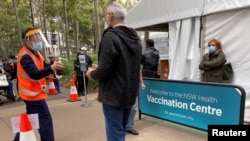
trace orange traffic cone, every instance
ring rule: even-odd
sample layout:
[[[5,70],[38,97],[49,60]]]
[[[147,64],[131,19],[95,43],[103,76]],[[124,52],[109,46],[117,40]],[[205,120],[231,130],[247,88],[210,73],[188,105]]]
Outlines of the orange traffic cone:
[[[19,141],[37,141],[37,140],[33,131],[32,126],[29,119],[27,114],[26,113],[22,113],[24,114],[21,114],[20,119],[20,134]]]
[[[49,95],[53,95],[57,94],[54,83],[53,78],[53,76],[49,76],[49,89],[48,93]]]
[[[70,90],[69,100],[68,101],[72,102],[82,100],[80,99],[79,98],[75,84],[75,80],[73,79],[71,79],[70,84],[71,85]]]

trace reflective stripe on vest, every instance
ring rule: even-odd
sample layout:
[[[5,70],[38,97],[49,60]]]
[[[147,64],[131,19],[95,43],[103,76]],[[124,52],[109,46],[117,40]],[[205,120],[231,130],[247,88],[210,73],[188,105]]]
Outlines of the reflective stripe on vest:
[[[26,100],[31,101],[41,100],[47,98],[46,89],[46,82],[45,78],[43,78],[39,80],[35,80],[29,77],[29,76],[25,71],[21,65],[21,58],[25,55],[29,55],[32,59],[34,63],[37,67],[39,69],[43,69],[44,67],[44,60],[41,54],[39,52],[39,58],[35,56],[32,52],[25,47],[22,47],[22,48],[19,52],[17,60],[17,67],[18,85],[18,89],[19,95],[22,99]]]

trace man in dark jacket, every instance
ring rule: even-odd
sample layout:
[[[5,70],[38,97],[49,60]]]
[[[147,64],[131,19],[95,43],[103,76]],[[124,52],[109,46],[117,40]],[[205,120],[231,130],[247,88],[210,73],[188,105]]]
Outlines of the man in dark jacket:
[[[92,64],[93,62],[91,58],[87,53],[87,48],[85,47],[81,47],[76,59],[74,61],[74,72],[76,76],[76,81],[77,79],[76,83],[77,91],[79,96],[84,96],[87,90],[88,83],[88,79],[87,76],[85,76],[85,72],[86,72],[89,67],[92,67]],[[87,69],[83,72],[81,69],[81,64],[79,60],[79,55],[81,55],[85,56],[85,63],[82,65],[85,65],[85,69]],[[84,79],[83,77],[84,75],[85,77]],[[85,82],[84,81],[85,78]]]
[[[151,39],[147,39],[146,42],[146,50],[144,54],[142,55],[141,64],[143,65],[142,74],[143,77],[158,78],[158,68],[159,56],[159,52],[154,46],[154,41]]]
[[[142,48],[140,39],[137,34],[136,31],[126,26],[124,23],[126,12],[125,8],[113,0],[107,7],[104,17],[104,20],[108,27],[103,33],[98,56],[99,64],[98,62],[98,67],[94,70],[90,68],[87,72],[86,75],[91,79],[99,80],[99,90],[98,101],[103,104],[103,111],[105,119],[106,133],[107,137],[107,141],[112,141],[125,140],[126,126],[127,121],[132,107],[135,103],[139,85],[141,52]]]

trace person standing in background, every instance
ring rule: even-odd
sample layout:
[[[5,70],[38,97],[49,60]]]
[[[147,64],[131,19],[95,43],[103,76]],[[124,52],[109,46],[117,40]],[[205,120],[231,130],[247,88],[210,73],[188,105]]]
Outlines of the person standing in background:
[[[142,56],[141,63],[143,67],[142,70],[142,76],[144,77],[155,78],[159,78],[158,71],[159,56],[159,52],[154,46],[154,41],[151,39],[147,39],[146,42],[146,50]]]
[[[81,46],[80,51],[77,55],[76,59],[74,61],[74,75],[76,76],[74,76],[77,83],[76,84],[77,89],[79,97],[80,96],[84,96],[86,92],[84,91],[87,90],[88,82],[88,78],[85,74],[88,68],[91,67],[93,62],[91,58],[87,53],[87,49],[86,47],[82,47]],[[85,56],[85,69],[87,69],[83,72],[81,69],[81,65],[82,65],[79,60],[79,55],[81,55]],[[84,78],[85,80],[85,85],[84,82]],[[85,78],[82,77],[85,76]],[[85,88],[86,85],[86,90]]]
[[[133,134],[134,135],[139,135],[139,132],[135,129],[134,128],[134,120],[136,115],[138,102],[138,97],[135,103],[132,107],[129,117],[126,127],[126,131],[129,133]],[[142,74],[140,70],[140,85],[143,90],[145,89],[145,83],[144,85]]]
[[[208,42],[208,53],[205,54],[202,59],[199,65],[199,69],[203,71],[202,80],[204,82],[212,82],[221,83],[223,82],[222,71],[222,67],[226,61],[224,52],[222,50],[222,45],[220,41],[216,39],[213,39]]]
[[[45,37],[40,29],[36,28],[28,28],[22,32],[22,36],[24,44],[19,51],[17,59],[17,69],[18,89],[18,93],[21,98],[24,102],[26,106],[26,114],[38,114],[39,122],[39,126],[40,126],[38,130],[40,134],[40,141],[54,141],[54,135],[52,119],[48,106],[45,99],[48,97],[46,87],[47,85],[45,77],[59,69],[60,70],[64,67],[60,62],[56,61],[51,65],[46,63],[43,57],[40,52],[44,47],[50,47]],[[19,141],[19,133],[17,133],[13,141]]]
[[[0,66],[0,75],[4,75],[4,68],[3,70],[2,66]],[[0,106],[4,104],[4,103],[0,97]]]
[[[9,58],[10,62],[9,60],[10,64],[10,70],[11,80],[18,78],[17,77],[17,69],[16,58],[17,60],[16,56],[12,55],[10,55]]]
[[[98,101],[102,103],[103,111],[105,119],[105,123],[106,131],[107,141],[125,141],[126,127],[131,109],[135,103],[139,86],[140,78],[140,63],[142,50],[141,41],[135,30],[127,26],[124,21],[126,14],[126,9],[116,1],[110,1],[106,9],[104,14],[103,19],[107,27],[104,32],[102,36],[98,56],[98,67],[94,70],[91,68],[89,68],[86,74],[89,79],[99,80],[99,86]]]
[[[10,74],[11,76],[11,81],[15,84],[16,90],[16,92],[18,92],[18,88],[17,77],[17,56],[12,55],[8,58],[10,58],[12,63],[10,64],[11,68]],[[19,101],[21,101],[21,98],[19,97],[16,99]]]

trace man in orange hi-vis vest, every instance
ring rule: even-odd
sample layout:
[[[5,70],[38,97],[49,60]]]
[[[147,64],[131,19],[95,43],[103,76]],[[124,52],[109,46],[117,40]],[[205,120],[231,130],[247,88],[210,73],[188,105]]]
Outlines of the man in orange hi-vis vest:
[[[46,87],[46,79],[45,77],[57,70],[62,70],[63,66],[60,62],[56,61],[52,64],[47,64],[44,59],[40,52],[44,47],[50,47],[46,39],[40,29],[34,28],[27,28],[22,34],[24,44],[19,51],[17,58],[17,69],[18,91],[19,96],[23,100],[26,105],[27,114],[32,114],[37,113],[39,118],[39,130],[41,141],[54,141],[54,135],[52,119],[48,106],[45,100],[47,98]],[[19,134],[16,134],[14,141],[19,141]]]

